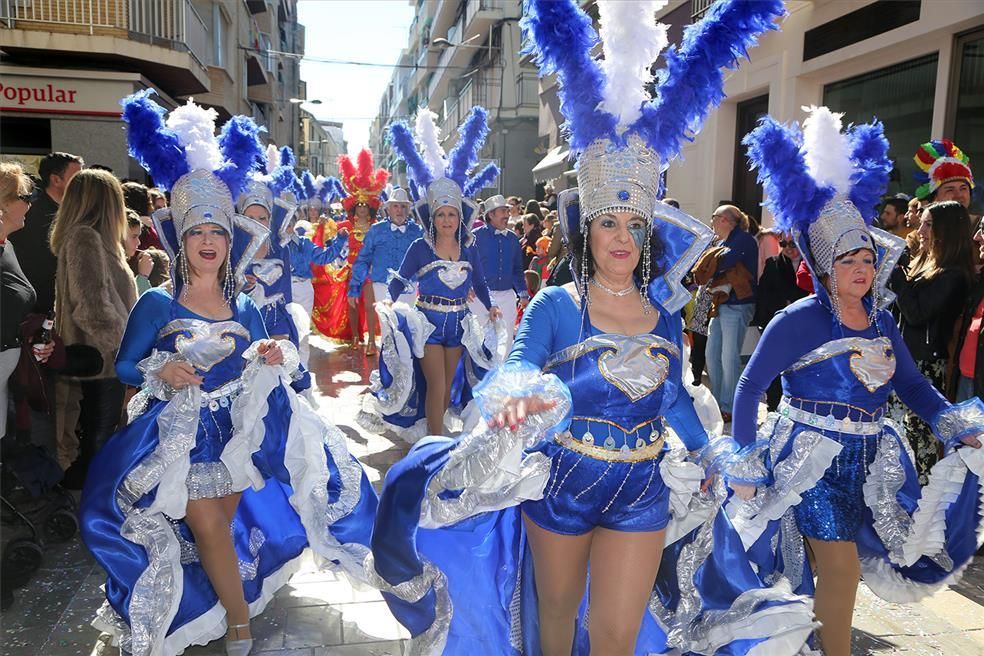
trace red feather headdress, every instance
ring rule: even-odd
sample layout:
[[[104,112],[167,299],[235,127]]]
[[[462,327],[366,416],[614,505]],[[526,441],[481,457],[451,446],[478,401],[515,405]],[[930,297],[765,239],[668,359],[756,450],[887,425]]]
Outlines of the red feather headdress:
[[[374,162],[372,152],[364,148],[359,152],[356,163],[346,154],[340,155],[338,159],[339,172],[342,184],[349,195],[342,200],[343,206],[347,213],[352,213],[357,205],[366,205],[375,210],[379,208],[380,204],[379,196],[384,189],[389,178],[389,172],[383,169],[374,169]]]

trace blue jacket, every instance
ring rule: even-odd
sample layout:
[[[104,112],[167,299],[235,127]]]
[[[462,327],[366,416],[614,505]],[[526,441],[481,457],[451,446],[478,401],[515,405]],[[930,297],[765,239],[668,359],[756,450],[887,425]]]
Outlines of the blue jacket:
[[[749,233],[737,227],[732,230],[728,237],[721,245],[726,247],[730,250],[719,260],[716,275],[721,273],[735,266],[739,263],[743,264],[750,274],[753,293],[750,297],[739,300],[733,289],[730,293],[729,297],[725,304],[755,304],[757,295],[758,273],[758,241]]]
[[[402,232],[388,220],[374,223],[366,233],[362,248],[353,266],[347,296],[357,298],[367,277],[373,282],[387,284],[390,271],[398,271],[411,244],[423,235],[422,228],[415,222],[408,220]]]
[[[298,278],[311,279],[312,275],[311,265],[317,265],[324,266],[340,258],[346,239],[334,239],[323,247],[319,247],[306,237],[299,237],[288,242],[287,247],[290,257],[291,275]]]
[[[473,232],[487,284],[490,290],[497,291],[512,289],[522,298],[529,298],[524,275],[524,266],[519,239],[512,231],[504,230],[505,234],[499,234],[489,225],[477,227]]]

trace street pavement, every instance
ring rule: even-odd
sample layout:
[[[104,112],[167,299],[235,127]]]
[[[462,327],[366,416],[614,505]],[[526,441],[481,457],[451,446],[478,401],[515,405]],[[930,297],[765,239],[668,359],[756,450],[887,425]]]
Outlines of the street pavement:
[[[391,616],[377,591],[354,589],[347,581],[330,572],[319,572],[309,560],[252,624],[256,656],[396,656],[402,653],[408,634]],[[47,551],[43,567],[27,586],[17,591],[15,603],[2,615],[2,656],[116,656],[118,650],[88,624],[102,600],[103,575],[78,538]],[[967,571],[961,583],[918,604],[900,605],[883,602],[862,585],[855,613],[854,654],[984,656],[984,558],[979,558]],[[316,382],[315,394],[320,412],[340,426],[346,435],[351,452],[365,465],[377,490],[387,469],[409,449],[396,435],[368,433],[354,422],[374,359],[317,337],[312,338],[311,366]],[[186,656],[224,655],[222,640],[209,645],[187,649]]]

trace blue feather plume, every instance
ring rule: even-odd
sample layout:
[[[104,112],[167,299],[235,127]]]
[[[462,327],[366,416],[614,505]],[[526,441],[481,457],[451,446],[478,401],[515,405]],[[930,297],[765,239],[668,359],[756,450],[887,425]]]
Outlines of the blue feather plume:
[[[302,174],[301,179],[303,190],[303,195],[298,198],[311,199],[317,197],[318,193],[316,187],[316,182],[314,177],[309,170],[305,170]]]
[[[805,232],[811,222],[818,217],[823,207],[834,195],[833,187],[819,187],[808,171],[801,146],[802,136],[797,126],[786,127],[767,115],[760,122],[758,126],[742,139],[742,143],[746,145],[749,162],[753,169],[758,169],[758,182],[763,185],[767,198],[764,204],[774,215],[777,228],[786,233]]]
[[[293,192],[295,189],[295,182],[296,176],[293,170],[290,166],[282,165],[276,168],[270,175],[271,179],[269,185],[274,197],[276,198],[287,192]]]
[[[483,107],[476,105],[471,110],[463,123],[458,127],[459,141],[449,154],[446,176],[455,182],[461,187],[465,186],[468,180],[468,172],[477,165],[480,151],[489,132],[488,123],[488,113]]]
[[[283,166],[296,167],[296,160],[293,150],[288,146],[283,146],[280,150],[280,165]]]
[[[850,199],[867,223],[872,223],[877,215],[882,193],[886,189],[892,167],[892,163],[888,156],[889,142],[885,136],[882,123],[875,120],[872,124],[864,124],[853,126],[848,132],[848,137],[851,148],[851,159],[858,165],[851,179],[852,187],[849,195]]]
[[[165,190],[170,189],[179,178],[190,170],[182,147],[175,133],[165,126],[164,116],[167,111],[149,97],[156,91],[149,88],[127,96],[120,101],[123,121],[127,124],[127,137],[130,155],[150,174],[157,186]]]
[[[473,197],[479,193],[482,189],[492,184],[498,176],[500,172],[499,167],[494,163],[489,163],[467,181],[463,189],[463,195],[466,197]]]
[[[704,19],[686,28],[680,48],[670,47],[664,54],[667,63],[666,68],[657,73],[657,99],[643,106],[642,117],[629,129],[636,132],[659,153],[664,163],[680,155],[681,139],[692,140],[694,134],[698,132],[711,109],[719,105],[725,96],[722,68],[736,69],[739,57],[747,57],[747,49],[756,44],[760,34],[776,28],[775,19],[785,15],[783,0],[718,0],[712,4]],[[574,92],[582,91],[575,87]]]
[[[325,179],[322,189],[322,200],[330,204],[335,202],[347,195],[339,179],[333,176],[330,176]]]
[[[261,128],[251,118],[243,116],[233,116],[223,127],[218,138],[219,147],[225,161],[216,173],[218,177],[224,181],[231,191],[233,198],[238,198],[244,189],[252,172],[259,169],[260,158],[264,153],[264,148],[259,139]]]
[[[417,149],[413,133],[409,126],[403,121],[397,121],[389,127],[390,138],[394,150],[407,166],[408,177],[415,183],[410,185],[411,189],[415,186],[427,187],[433,181],[434,175],[424,161]]]
[[[525,42],[522,54],[533,54],[542,77],[556,72],[560,79],[561,112],[567,120],[562,128],[570,143],[571,154],[576,157],[592,142],[601,137],[616,139],[615,129],[617,121],[616,116],[598,109],[603,100],[604,74],[600,66],[591,56],[591,50],[599,41],[590,19],[580,8],[577,0],[524,0],[524,17],[520,22]]]

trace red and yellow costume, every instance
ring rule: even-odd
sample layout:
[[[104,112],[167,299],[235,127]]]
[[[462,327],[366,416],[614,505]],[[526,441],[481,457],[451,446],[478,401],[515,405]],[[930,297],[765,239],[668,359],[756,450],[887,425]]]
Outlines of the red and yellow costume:
[[[352,340],[347,293],[352,267],[362,247],[366,232],[373,219],[360,229],[356,229],[357,220],[355,214],[357,207],[366,205],[374,216],[380,205],[380,194],[388,181],[389,173],[382,169],[375,169],[371,151],[363,149],[354,163],[348,155],[341,155],[338,161],[341,182],[348,194],[341,202],[347,214],[347,219],[337,222],[329,220],[316,227],[312,240],[319,246],[334,239],[338,231],[345,229],[348,233],[347,255],[344,260],[325,266],[312,265],[314,293],[313,323],[319,332],[327,337],[342,340]],[[359,298],[357,306],[359,338],[369,330],[365,293]]]

